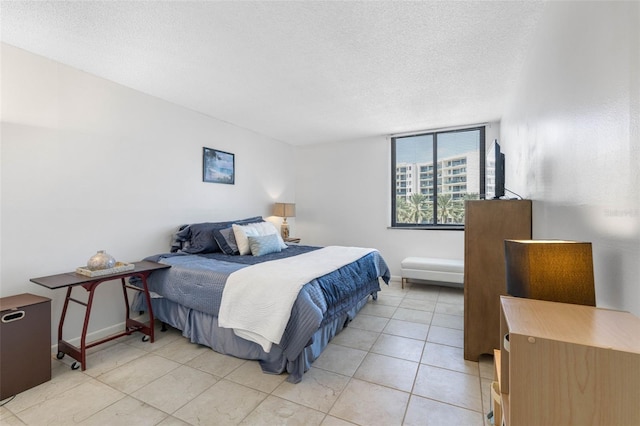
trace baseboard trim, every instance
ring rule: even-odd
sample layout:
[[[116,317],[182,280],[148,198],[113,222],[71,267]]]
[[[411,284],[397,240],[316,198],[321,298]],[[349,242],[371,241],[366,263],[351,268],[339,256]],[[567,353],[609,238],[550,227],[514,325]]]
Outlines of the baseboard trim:
[[[125,323],[124,321],[102,329],[87,333],[86,341],[88,343],[120,333],[125,329]],[[70,339],[65,339],[68,343],[77,347],[80,347],[81,335]],[[136,317],[132,317],[132,319],[142,322],[148,322],[149,318],[147,313]],[[51,354],[55,356],[58,352],[58,345],[57,342],[51,346]]]

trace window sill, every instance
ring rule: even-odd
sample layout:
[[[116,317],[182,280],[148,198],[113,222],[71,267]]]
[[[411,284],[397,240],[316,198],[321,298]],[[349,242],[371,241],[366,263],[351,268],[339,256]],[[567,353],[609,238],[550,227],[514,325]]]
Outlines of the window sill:
[[[417,226],[390,226],[386,229],[397,230],[430,230],[453,231],[464,231],[464,225],[421,225]]]

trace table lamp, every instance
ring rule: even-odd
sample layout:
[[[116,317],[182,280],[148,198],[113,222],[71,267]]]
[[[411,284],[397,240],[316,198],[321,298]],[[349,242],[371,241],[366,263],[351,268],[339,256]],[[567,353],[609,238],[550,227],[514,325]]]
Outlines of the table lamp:
[[[507,293],[512,296],[566,303],[595,306],[595,291],[591,243],[583,242],[556,240],[505,240],[505,254]]]
[[[273,213],[274,216],[282,217],[283,221],[281,225],[281,235],[283,239],[289,238],[289,226],[287,222],[287,217],[295,217],[295,203],[275,203]]]

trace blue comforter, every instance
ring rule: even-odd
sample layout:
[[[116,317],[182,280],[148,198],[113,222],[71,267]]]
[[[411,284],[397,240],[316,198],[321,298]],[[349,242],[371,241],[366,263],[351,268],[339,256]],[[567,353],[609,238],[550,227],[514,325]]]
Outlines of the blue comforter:
[[[317,278],[304,285],[297,298],[280,345],[288,360],[295,360],[304,348],[312,342],[312,336],[320,327],[344,314],[366,296],[380,290],[377,277],[381,278],[388,284],[390,277],[388,266],[378,252],[374,251],[354,262],[346,265],[333,272]],[[148,279],[149,290],[180,305],[217,317],[224,287],[227,277],[234,271],[255,263],[293,256],[318,249],[318,247],[292,245],[282,252],[259,257],[249,256],[231,256],[220,253],[201,255],[175,254],[164,254],[153,256],[146,259],[171,265],[171,268],[154,272]]]

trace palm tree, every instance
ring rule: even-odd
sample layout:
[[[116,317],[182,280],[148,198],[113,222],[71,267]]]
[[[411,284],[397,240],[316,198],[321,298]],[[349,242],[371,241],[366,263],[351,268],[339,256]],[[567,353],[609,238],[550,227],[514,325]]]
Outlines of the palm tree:
[[[438,215],[439,223],[445,223],[464,224],[465,208],[464,202],[467,200],[474,200],[479,199],[478,193],[465,193],[461,199],[453,199],[452,194],[440,194],[438,197]]]
[[[430,222],[433,217],[431,209],[429,207],[431,203],[428,203],[426,195],[418,193],[413,193],[407,201],[408,214],[407,221],[409,223],[417,223]]]
[[[401,196],[396,197],[396,219],[397,223],[411,223],[416,224],[433,222],[433,203],[428,200],[427,196],[423,194],[415,193],[408,198]],[[479,199],[478,193],[465,193],[461,199],[453,199],[452,194],[440,194],[437,198],[438,205],[437,211],[438,224],[464,224],[465,212],[465,207],[464,202],[467,200],[474,200]]]
[[[447,219],[449,216],[449,210],[451,209],[452,199],[451,194],[437,194],[437,223],[441,224],[443,223],[447,223]]]
[[[407,223],[409,219],[409,207],[405,197],[401,196],[396,196],[396,223]]]

